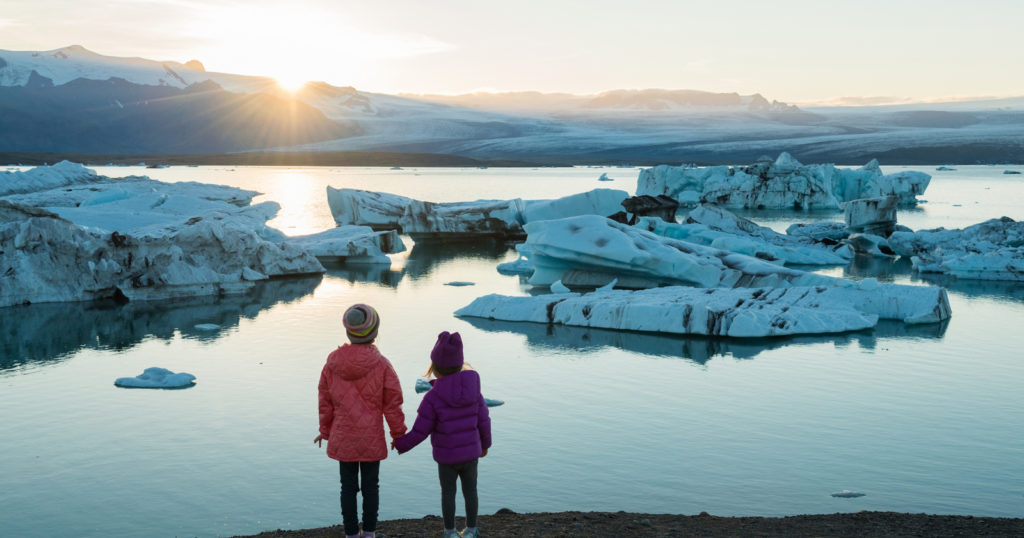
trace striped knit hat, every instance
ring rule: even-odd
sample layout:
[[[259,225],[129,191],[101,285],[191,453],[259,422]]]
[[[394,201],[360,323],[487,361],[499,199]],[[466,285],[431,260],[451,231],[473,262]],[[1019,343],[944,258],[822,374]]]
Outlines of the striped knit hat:
[[[345,327],[348,338],[352,343],[357,344],[369,343],[375,339],[379,326],[379,317],[375,309],[366,304],[354,304],[345,311],[343,318],[343,323]]]

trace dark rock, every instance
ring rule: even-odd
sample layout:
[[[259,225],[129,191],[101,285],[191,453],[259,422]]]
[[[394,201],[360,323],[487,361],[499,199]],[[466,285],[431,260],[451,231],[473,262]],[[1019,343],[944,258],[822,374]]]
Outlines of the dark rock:
[[[494,514],[496,515],[511,514],[516,514],[516,512],[508,508],[501,508]]]

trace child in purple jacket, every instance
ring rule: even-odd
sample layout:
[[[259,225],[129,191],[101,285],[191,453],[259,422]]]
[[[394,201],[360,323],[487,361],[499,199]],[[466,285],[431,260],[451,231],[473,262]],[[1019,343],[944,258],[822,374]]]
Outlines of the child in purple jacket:
[[[446,331],[440,333],[431,354],[431,367],[429,371],[437,377],[431,390],[426,393],[418,409],[418,416],[411,431],[394,441],[393,445],[400,454],[408,451],[430,436],[442,490],[442,508],[445,538],[459,537],[455,527],[455,510],[456,480],[460,479],[465,501],[467,526],[462,534],[463,538],[474,538],[480,536],[477,527],[478,504],[477,487],[477,472],[478,458],[485,457],[491,444],[491,432],[489,414],[481,392],[480,376],[474,370],[465,370],[461,337],[457,332],[451,334]]]

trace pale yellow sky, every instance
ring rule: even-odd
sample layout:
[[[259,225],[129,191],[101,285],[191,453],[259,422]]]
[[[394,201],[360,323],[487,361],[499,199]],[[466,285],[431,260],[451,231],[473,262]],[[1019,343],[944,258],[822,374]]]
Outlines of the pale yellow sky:
[[[794,102],[820,101],[846,96],[886,96],[917,100],[953,96],[1007,96],[1024,94],[1024,48],[1019,41],[1019,26],[1024,17],[1024,2],[1017,0],[934,1],[914,0],[862,0],[857,2],[640,0],[628,2],[574,1],[397,0],[384,2],[228,0],[0,0],[0,50],[49,50],[77,43],[102,54],[182,61],[199,58],[209,70],[276,77],[288,82],[319,80],[369,91],[425,93],[458,93],[481,89],[587,93],[619,88],[682,88],[724,92],[761,93],[770,99]]]

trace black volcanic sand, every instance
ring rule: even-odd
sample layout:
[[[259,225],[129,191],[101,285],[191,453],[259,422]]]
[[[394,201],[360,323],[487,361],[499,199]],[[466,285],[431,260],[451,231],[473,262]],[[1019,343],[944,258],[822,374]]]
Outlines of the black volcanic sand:
[[[711,537],[1024,537],[1024,519],[880,512],[867,512],[793,516],[777,518],[761,517],[718,517],[703,513],[693,516],[665,514],[646,514],[619,512],[570,512],[517,514],[504,508],[494,515],[480,517],[479,526],[482,536],[499,538],[538,537],[661,537],[688,536]],[[379,522],[377,536],[387,538],[440,537],[443,525],[440,517],[432,515],[419,519],[407,519]],[[311,538],[344,537],[343,527],[338,525],[317,529],[268,531],[254,536],[262,538]],[[462,528],[464,520],[459,518],[457,528]]]

